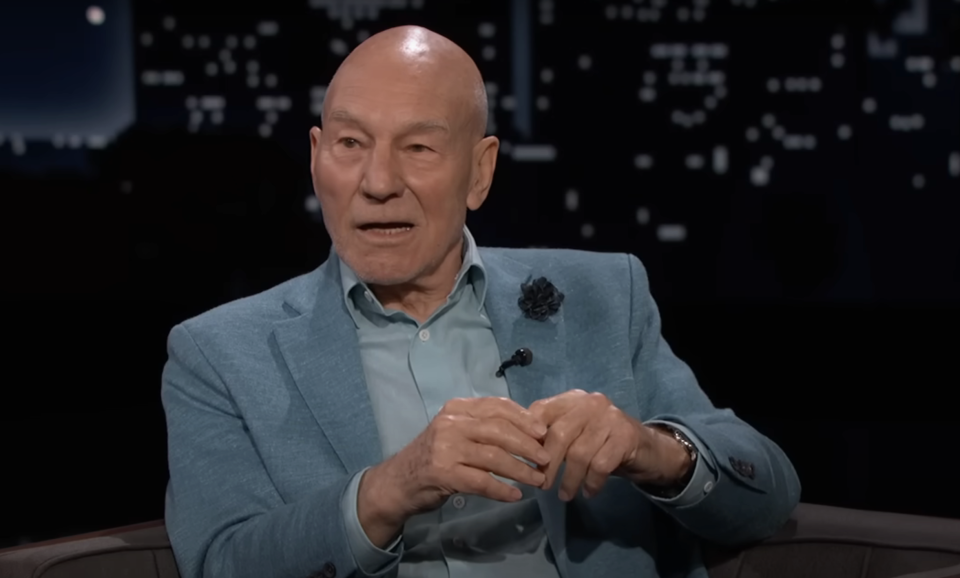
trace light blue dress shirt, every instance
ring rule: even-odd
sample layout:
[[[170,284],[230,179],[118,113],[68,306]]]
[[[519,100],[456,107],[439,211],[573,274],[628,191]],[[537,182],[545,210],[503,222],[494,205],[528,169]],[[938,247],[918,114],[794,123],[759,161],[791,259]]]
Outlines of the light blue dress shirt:
[[[385,460],[397,453],[423,431],[447,401],[453,398],[510,397],[506,381],[494,375],[501,362],[495,337],[484,311],[486,272],[471,233],[464,228],[463,264],[447,302],[422,324],[402,312],[384,308],[365,284],[341,260],[340,269],[346,306],[356,324],[364,372]],[[397,565],[400,578],[558,577],[533,488],[507,480],[521,490],[524,499],[515,503],[503,503],[472,495],[454,495],[441,509],[414,517],[405,524],[402,537],[384,551],[371,543],[359,523],[356,507],[361,472],[355,476],[344,495],[342,509],[353,555],[360,570],[370,576],[384,575]],[[671,424],[684,432],[699,447],[701,457],[684,492],[669,500],[650,496],[654,500],[676,506],[690,505],[702,499],[716,481],[716,468],[700,442],[687,429]]]

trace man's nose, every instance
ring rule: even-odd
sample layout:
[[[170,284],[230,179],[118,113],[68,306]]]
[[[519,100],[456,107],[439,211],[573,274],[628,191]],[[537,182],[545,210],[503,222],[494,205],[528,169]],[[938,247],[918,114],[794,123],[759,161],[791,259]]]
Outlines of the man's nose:
[[[368,198],[383,201],[402,194],[403,189],[395,157],[390,147],[383,146],[374,148],[366,166],[361,184],[361,192]]]

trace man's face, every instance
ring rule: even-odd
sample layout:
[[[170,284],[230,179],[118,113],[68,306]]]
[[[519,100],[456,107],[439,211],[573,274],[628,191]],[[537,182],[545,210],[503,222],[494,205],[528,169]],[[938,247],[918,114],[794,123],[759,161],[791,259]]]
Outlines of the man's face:
[[[326,226],[339,256],[366,282],[379,285],[407,283],[429,274],[459,247],[467,208],[475,211],[485,199],[487,187],[476,187],[480,145],[469,129],[469,107],[450,85],[430,75],[400,70],[379,62],[340,71],[325,104],[324,128],[311,130],[313,180]]]

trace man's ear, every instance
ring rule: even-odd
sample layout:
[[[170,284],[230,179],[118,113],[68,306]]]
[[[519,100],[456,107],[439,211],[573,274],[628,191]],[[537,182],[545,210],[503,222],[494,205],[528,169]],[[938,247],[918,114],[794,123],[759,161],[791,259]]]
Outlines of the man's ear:
[[[486,199],[491,187],[499,151],[499,140],[494,136],[488,136],[477,143],[474,148],[473,157],[473,180],[467,198],[467,207],[471,210],[476,210],[480,208]]]
[[[313,175],[315,168],[317,155],[319,150],[320,139],[322,135],[321,129],[315,126],[310,129],[311,153],[311,174]]]

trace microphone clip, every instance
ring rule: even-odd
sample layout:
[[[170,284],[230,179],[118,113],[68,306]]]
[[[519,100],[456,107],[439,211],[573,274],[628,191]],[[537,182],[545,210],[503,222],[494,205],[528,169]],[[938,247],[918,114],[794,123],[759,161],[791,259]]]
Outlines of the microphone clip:
[[[531,364],[533,360],[533,356],[532,351],[526,348],[518,348],[510,359],[503,362],[498,369],[496,373],[496,377],[503,377],[507,368],[514,366],[527,366]]]

